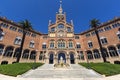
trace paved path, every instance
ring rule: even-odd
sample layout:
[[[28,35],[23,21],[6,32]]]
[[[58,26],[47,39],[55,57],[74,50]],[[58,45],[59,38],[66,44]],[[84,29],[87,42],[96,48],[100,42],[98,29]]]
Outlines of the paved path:
[[[30,70],[30,71],[20,76],[20,77],[25,78],[102,78],[102,76],[101,75],[97,73],[92,70],[89,70],[77,64],[72,64],[71,63],[70,68],[66,69],[58,68],[55,69],[53,66],[53,64],[47,64],[43,65],[43,66],[38,68],[34,70]]]

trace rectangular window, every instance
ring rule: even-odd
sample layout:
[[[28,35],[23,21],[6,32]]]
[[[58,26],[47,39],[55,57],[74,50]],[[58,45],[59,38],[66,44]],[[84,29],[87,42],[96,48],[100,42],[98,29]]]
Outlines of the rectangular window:
[[[36,34],[33,34],[30,36],[35,37],[36,37]]]
[[[73,43],[71,42],[69,42],[69,48],[73,48]]]
[[[111,26],[108,26],[103,28],[105,29],[103,30],[107,31],[112,29]]]
[[[16,31],[18,29],[16,27],[12,26],[11,25],[9,29],[13,31]]]
[[[101,43],[103,44],[107,44],[108,43],[106,38],[102,38],[104,39],[101,39]]]
[[[79,39],[79,36],[75,36],[75,39]]]
[[[8,24],[2,23],[1,22],[0,26],[4,28],[8,28]]]
[[[94,47],[93,46],[92,42],[88,42],[88,47],[90,48]]]
[[[103,32],[104,30],[103,29],[99,29],[98,32],[99,33]]]
[[[22,29],[18,29],[19,34],[20,33],[23,33],[23,30]]]
[[[95,31],[94,31],[90,33],[92,34],[90,35],[95,35]]]
[[[76,46],[77,49],[81,48],[81,46],[82,45],[78,44]]]
[[[87,32],[86,37],[90,37],[90,34],[88,33]]]
[[[42,49],[46,49],[46,45],[44,43],[42,46]]]

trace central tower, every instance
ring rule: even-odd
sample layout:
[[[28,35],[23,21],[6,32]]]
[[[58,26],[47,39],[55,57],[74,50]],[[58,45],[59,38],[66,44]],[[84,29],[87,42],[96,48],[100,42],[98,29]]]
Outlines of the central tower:
[[[72,53],[72,58],[71,58],[73,63],[75,63],[75,56],[74,58],[76,51],[75,53],[74,36],[73,21],[71,20],[69,24],[66,20],[66,14],[63,10],[62,5],[62,1],[60,1],[60,6],[58,12],[56,14],[56,21],[53,23],[50,19],[49,22],[48,29],[49,27],[48,34],[48,38],[49,36],[48,43],[49,43],[48,47],[48,51],[49,63],[59,63],[60,57],[63,57],[63,59],[65,63],[69,63],[71,62],[70,60],[70,56]]]

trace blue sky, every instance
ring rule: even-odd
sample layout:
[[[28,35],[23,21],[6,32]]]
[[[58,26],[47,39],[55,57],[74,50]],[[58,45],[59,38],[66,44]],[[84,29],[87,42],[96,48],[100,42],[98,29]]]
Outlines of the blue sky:
[[[18,22],[22,20],[27,19],[32,23],[34,29],[43,33],[47,33],[48,31],[48,20],[53,20],[51,21],[55,22],[55,16],[57,11],[58,13],[59,5],[59,0],[1,0],[0,3],[0,16],[6,16],[7,18],[16,22]],[[118,18],[120,15],[120,0],[63,0],[63,9],[65,13],[66,11],[67,17],[67,21],[70,22],[71,18],[74,22],[74,27],[75,33],[79,33],[89,29],[89,21],[94,18],[96,18],[100,20],[101,22],[105,22],[112,19],[117,16]]]

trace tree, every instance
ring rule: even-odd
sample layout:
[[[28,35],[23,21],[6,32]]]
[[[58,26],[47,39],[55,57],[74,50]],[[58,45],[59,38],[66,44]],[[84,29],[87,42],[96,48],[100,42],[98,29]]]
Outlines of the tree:
[[[23,48],[26,35],[27,31],[29,31],[33,29],[31,23],[27,20],[26,20],[19,22],[19,23],[23,30],[23,34],[21,43],[20,47],[20,51],[17,57],[16,63],[17,62],[21,61],[20,60]]]
[[[100,24],[99,20],[95,19],[91,19],[93,20],[90,20],[90,24],[91,28],[93,28],[95,32],[98,42],[99,47],[101,52],[102,57],[104,62],[106,62],[106,58],[105,54],[102,49],[103,49],[102,46],[99,35],[98,30],[97,31],[99,24],[100,26]]]

